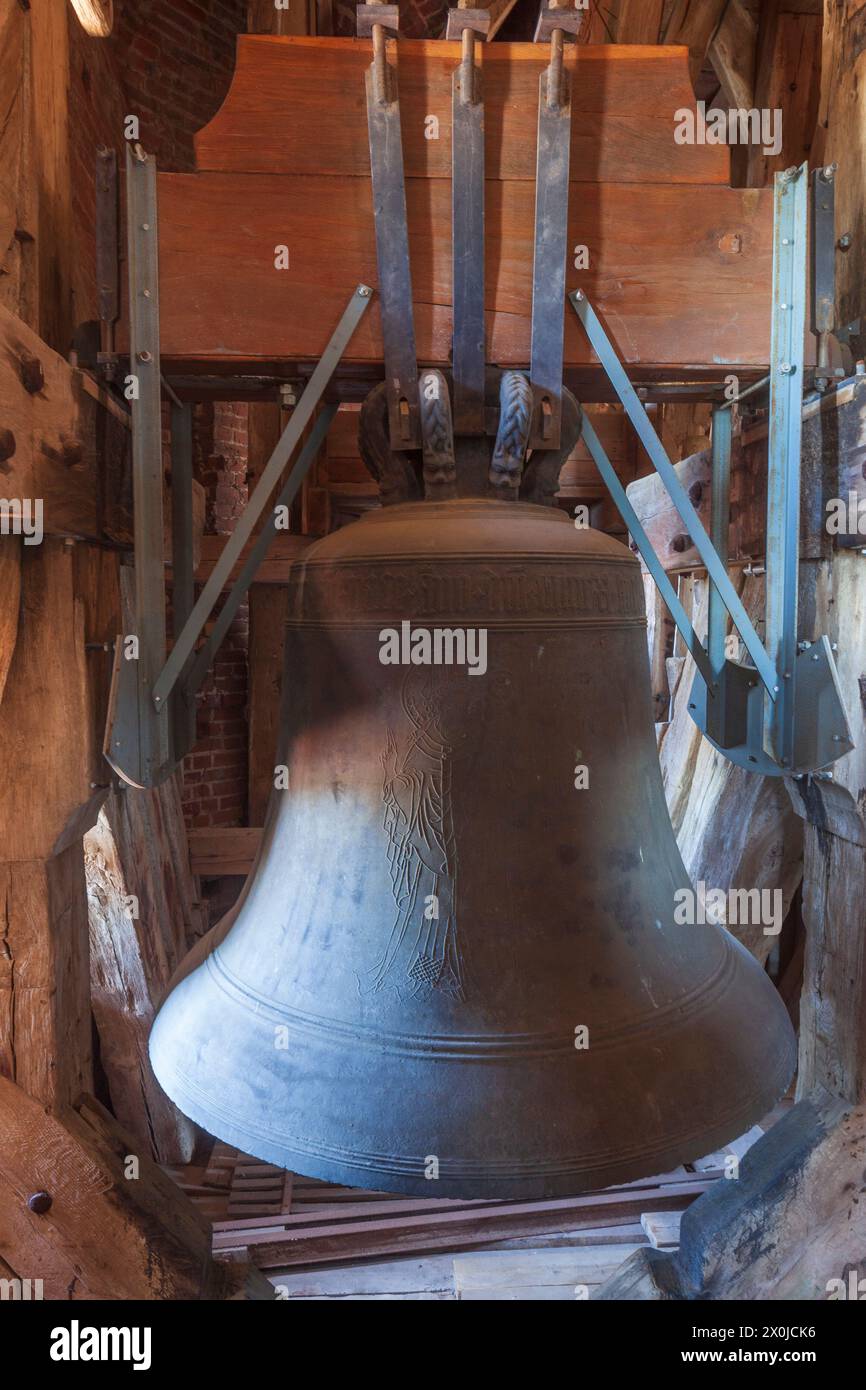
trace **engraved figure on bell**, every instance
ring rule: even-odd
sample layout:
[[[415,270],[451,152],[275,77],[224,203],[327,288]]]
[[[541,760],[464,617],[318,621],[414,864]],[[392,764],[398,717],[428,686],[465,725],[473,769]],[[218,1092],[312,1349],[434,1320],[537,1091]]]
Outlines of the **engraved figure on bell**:
[[[401,993],[408,992],[412,998],[428,998],[435,989],[462,1001],[465,997],[465,965],[458,940],[456,916],[457,854],[451,800],[452,747],[445,733],[435,680],[408,679],[403,687],[402,702],[409,729],[399,743],[391,728],[381,761],[384,769],[383,796],[390,876],[397,913],[385,951],[374,972],[371,990],[378,991],[389,982]]]

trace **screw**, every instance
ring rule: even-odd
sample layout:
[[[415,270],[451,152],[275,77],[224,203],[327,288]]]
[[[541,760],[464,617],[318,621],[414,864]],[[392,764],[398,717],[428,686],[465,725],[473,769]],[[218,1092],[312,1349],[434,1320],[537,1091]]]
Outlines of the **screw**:
[[[822,168],[821,175],[822,179],[827,182],[831,182],[838,167],[836,161]]]
[[[45,1214],[50,1208],[52,1204],[52,1197],[47,1191],[39,1191],[30,1195],[27,1200],[27,1206],[33,1213],[38,1215]]]
[[[369,297],[370,293],[370,288],[365,285],[360,285],[358,288],[358,293],[360,297]]]
[[[811,658],[812,662],[818,662],[819,660],[819,655],[817,654],[813,654]]]
[[[852,244],[852,234],[846,233],[839,238],[837,244],[838,249],[842,251],[848,251]]]
[[[797,369],[793,364],[787,363],[782,363],[778,369],[780,374],[785,375],[793,375]]]
[[[805,640],[798,643],[798,649],[801,651],[805,651],[810,649],[811,645],[810,641]]]
[[[142,350],[137,353],[137,358],[140,362],[147,363],[151,362],[153,359],[152,353],[147,350]]]

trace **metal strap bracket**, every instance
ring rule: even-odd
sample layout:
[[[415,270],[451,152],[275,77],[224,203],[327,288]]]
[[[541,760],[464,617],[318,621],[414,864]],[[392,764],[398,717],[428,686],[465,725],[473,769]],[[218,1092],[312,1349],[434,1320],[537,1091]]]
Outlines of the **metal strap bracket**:
[[[761,640],[727,572],[732,423],[730,410],[720,405],[713,412],[712,537],[707,534],[596,313],[580,289],[568,296],[600,361],[707,570],[709,586],[708,640],[706,649],[695,632],[588,419],[584,416],[584,440],[698,668],[688,706],[701,731],[728,759],[749,770],[777,776],[802,775],[827,766],[854,747],[828,637],[809,643],[797,643],[800,460],[806,295],[807,165],[776,175],[772,307],[766,573],[766,647]],[[737,629],[753,666],[725,658],[727,615]]]
[[[386,386],[391,442],[393,449],[407,450],[421,447],[417,366],[399,99],[396,67],[388,61],[385,28],[378,17],[386,7],[373,3],[359,6],[359,19],[370,25],[374,58],[366,74],[367,113]]]
[[[530,381],[533,393],[534,409],[529,444],[532,449],[557,449],[560,442],[564,332],[563,302],[565,291],[571,126],[570,82],[563,64],[564,29],[559,23],[550,32],[550,63],[539,79],[534,246],[530,362]],[[564,21],[570,13],[564,9],[552,11]]]
[[[452,175],[453,361],[454,429],[458,435],[485,435],[485,369],[484,180],[485,176],[484,115],[481,71],[476,62],[474,28],[463,27],[461,60],[452,77]],[[466,10],[449,13],[468,14]]]
[[[156,163],[137,146],[127,149],[127,220],[130,316],[130,366],[138,387],[132,403],[135,582],[133,632],[117,637],[103,754],[121,779],[134,786],[153,787],[168,778],[195,740],[194,696],[278,528],[274,508],[229,591],[211,634],[197,654],[195,646],[282,474],[374,294],[368,285],[357,285],[274,450],[254,492],[195,603],[192,563],[192,410],[174,398],[172,409],[172,513],[173,603],[176,640],[166,660],[166,614],[161,417],[162,391],[159,350]],[[330,404],[322,408],[275,504],[288,505],[293,500],[325,437],[337,407]]]

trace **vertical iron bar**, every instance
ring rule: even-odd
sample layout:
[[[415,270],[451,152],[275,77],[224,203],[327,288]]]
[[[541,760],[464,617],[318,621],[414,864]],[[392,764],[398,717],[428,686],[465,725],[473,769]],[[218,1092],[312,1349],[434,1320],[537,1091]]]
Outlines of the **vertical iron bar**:
[[[139,711],[142,781],[151,786],[159,769],[169,760],[167,714],[154,709],[153,688],[165,657],[166,641],[160,351],[159,341],[157,202],[155,160],[136,145],[127,144],[126,155],[129,282],[130,372],[136,379],[137,389],[131,400],[135,553],[136,634],[139,648],[138,671]]]
[[[416,352],[399,99],[396,74],[388,65],[384,26],[373,24],[373,61],[366,74],[367,109],[373,203],[385,370],[391,444],[396,449],[420,448],[421,442]]]
[[[192,423],[192,405],[174,403],[171,409],[172,580],[172,624],[174,633],[179,634],[188,619],[194,605]],[[195,704],[181,681],[173,693],[172,723],[174,734],[174,756],[179,760],[195,743]]]
[[[774,176],[774,224],[767,516],[766,573],[766,649],[779,674],[780,693],[768,722],[769,743],[782,767],[793,765],[794,669],[797,653],[797,603],[799,552],[800,468],[807,272],[807,245],[808,165],[804,164]]]
[[[714,406],[712,416],[711,530],[710,538],[721,563],[727,568],[730,510],[730,479],[732,436],[732,410]],[[727,611],[715,584],[711,580],[709,588],[708,621],[708,651],[713,672],[717,679],[725,663],[725,643]]]
[[[481,435],[485,434],[484,202],[484,112],[481,88],[481,73],[475,62],[475,34],[470,27],[462,31],[462,59],[452,78],[452,246],[453,268],[453,393],[455,434]]]
[[[554,28],[551,38],[550,63],[539,79],[539,97],[530,364],[530,379],[533,391],[534,408],[529,443],[531,448],[559,448],[560,432],[564,331],[564,305],[566,266],[571,125],[570,83],[563,66],[564,31]]]

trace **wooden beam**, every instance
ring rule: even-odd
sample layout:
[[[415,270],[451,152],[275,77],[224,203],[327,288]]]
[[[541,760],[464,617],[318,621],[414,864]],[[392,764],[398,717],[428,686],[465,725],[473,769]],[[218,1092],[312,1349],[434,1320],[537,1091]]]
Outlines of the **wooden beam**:
[[[620,0],[619,12],[616,27],[616,41],[621,44],[655,44],[659,42],[665,0]]]
[[[40,499],[43,507],[43,528],[46,535],[65,535],[123,541],[131,538],[130,503],[124,492],[128,490],[129,422],[114,402],[110,408],[82,372],[74,368],[17,316],[0,307],[0,490],[4,499]]]
[[[731,1301],[820,1301],[860,1296],[856,1290],[866,1238],[866,1208],[851,1197],[861,1187],[866,1155],[866,1109],[853,1109],[821,1092],[794,1107],[744,1155],[737,1181],[722,1181],[688,1208],[682,1216],[679,1251],[670,1253],[642,1248],[593,1296],[600,1301],[726,1300]],[[855,1271],[855,1293],[851,1294],[846,1276],[849,1269]]]
[[[87,34],[92,37],[103,38],[108,37],[112,31],[113,23],[113,0],[70,0],[79,21]]]
[[[313,176],[294,179],[264,174],[160,175],[160,265],[163,360],[180,370],[185,363],[318,359],[357,282],[378,284],[370,189],[367,179]],[[662,365],[670,376],[720,366],[765,365],[769,354],[769,318],[765,305],[771,273],[771,196],[708,185],[653,185],[572,183],[568,243],[589,246],[590,270],[568,275],[569,289],[581,283],[605,319],[625,362]],[[499,365],[524,365],[529,359],[533,204],[522,181],[487,184],[488,236],[486,243],[488,358]],[[447,364],[451,348],[451,181],[408,179],[407,196],[412,252],[418,360]],[[382,361],[379,307],[375,302],[350,343],[346,363]],[[566,366],[591,364],[593,355],[575,315],[565,315]],[[278,243],[292,246],[290,270],[275,273],[271,249]]]
[[[68,8],[63,2],[28,6],[30,26],[30,94],[32,99],[30,148],[36,189],[37,224],[34,232],[38,267],[38,333],[52,347],[66,355],[71,345],[75,322],[73,296],[74,250],[68,92],[69,72]]]
[[[195,137],[197,171],[345,177],[369,183],[369,155],[366,122],[357,116],[370,56],[370,42],[323,38],[274,38],[241,34],[232,84],[220,111]],[[685,53],[676,48],[605,45],[566,45],[565,66],[572,78],[572,166],[575,178],[585,182],[727,183],[727,158],[725,150],[713,145],[676,145],[672,138],[675,109],[693,102]],[[538,80],[547,61],[543,44],[496,43],[477,48],[485,89],[486,171],[488,179],[534,181]],[[451,178],[451,82],[461,45],[442,41],[401,40],[399,47],[400,98],[405,170],[408,178]],[[438,117],[439,139],[425,139],[425,119],[430,115]]]
[[[88,899],[93,1013],[100,1039],[100,1057],[115,1115],[154,1159],[162,1163],[186,1163],[191,1159],[196,1137],[196,1127],[174,1107],[153,1077],[147,1049],[150,1027],[176,967],[208,925],[193,883],[181,803],[179,775],[152,791],[126,790],[111,793],[94,827],[84,836],[84,857]]]
[[[0,305],[20,316],[32,327],[38,330],[39,286],[36,240],[38,225],[38,193],[32,150],[33,121],[31,16],[23,6],[8,0],[0,9],[0,51],[4,55],[0,70],[0,109],[4,113],[0,125]]]
[[[247,875],[251,869],[260,844],[262,829],[259,825],[254,827],[208,827],[191,829],[188,833],[191,869],[194,874],[204,877]],[[273,780],[273,764],[271,770],[271,784]]]
[[[721,85],[723,99],[728,107],[748,110],[754,107],[754,84],[757,40],[757,24],[742,0],[730,0],[709,46],[709,58]]]
[[[2,705],[3,694],[18,635],[20,610],[21,566],[22,543],[20,538],[13,535],[0,537],[0,705]]]
[[[675,0],[665,33],[665,43],[688,46],[689,52],[689,67],[692,83],[696,82],[704,63],[710,44],[723,16],[727,0]]]
[[[822,157],[823,162],[837,161],[836,194],[836,224],[838,234],[851,236],[850,250],[836,256],[837,292],[837,319],[840,327],[861,321],[851,343],[856,357],[862,357],[866,351],[866,191],[862,172],[866,164],[866,6],[853,0],[847,5],[828,3],[825,8],[824,49],[826,55],[821,118],[827,128]]]
[[[855,748],[834,764],[832,784],[818,781],[790,783],[793,804],[805,822],[803,913],[806,929],[806,959],[801,1011],[798,1093],[803,1094],[817,1084],[852,1103],[866,1105],[866,825],[863,814],[862,788],[866,785],[866,728],[864,652],[866,648],[866,562],[858,549],[835,553],[831,562],[819,563],[814,582],[814,630],[825,632],[837,645],[836,660],[843,700],[852,730]]]
[[[77,1108],[64,1111],[62,1123],[10,1082],[0,1078],[0,1258],[19,1277],[42,1281],[42,1297],[55,1300],[198,1300],[231,1296],[247,1271],[218,1264],[212,1259],[210,1223],[91,1096],[82,1097]],[[38,1191],[49,1195],[48,1209],[38,1213],[29,1209],[28,1198]]]
[[[313,538],[294,533],[285,533],[274,538],[268,554],[257,572],[254,584],[278,585],[288,583],[292,567],[313,542]],[[227,542],[226,535],[202,535],[201,540],[201,558],[195,572],[196,583],[203,583],[210,575]],[[246,560],[249,547],[245,547],[229,576],[228,584],[233,582]]]

